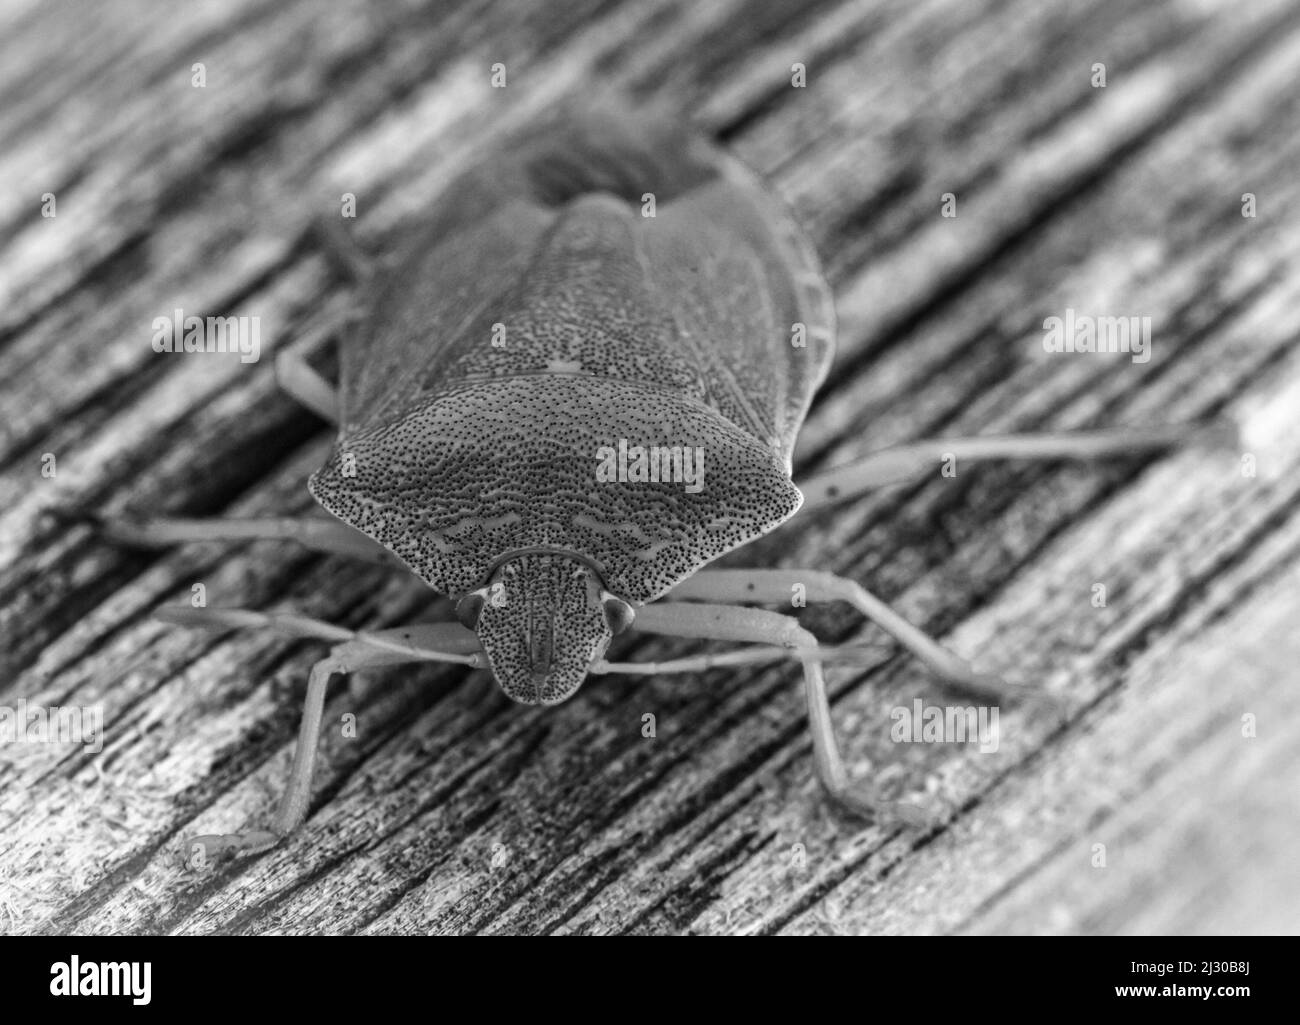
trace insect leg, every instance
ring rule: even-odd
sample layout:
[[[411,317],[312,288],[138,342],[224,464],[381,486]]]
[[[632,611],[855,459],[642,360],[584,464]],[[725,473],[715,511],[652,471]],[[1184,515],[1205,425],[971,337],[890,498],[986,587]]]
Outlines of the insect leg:
[[[328,657],[317,662],[311,670],[300,728],[289,780],[270,828],[229,834],[201,835],[190,840],[191,865],[193,856],[201,852],[204,863],[229,852],[266,850],[300,826],[307,816],[328,683],[333,676],[379,666],[421,661],[444,661],[478,665],[477,641],[472,632],[456,623],[421,624],[373,632],[353,632],[304,616],[231,610],[179,609],[161,617],[173,622],[233,627],[265,624],[290,635],[344,640],[333,648]]]
[[[256,851],[270,848],[305,819],[309,803],[311,786],[320,733],[325,695],[328,683],[334,673],[346,671],[346,667],[333,656],[315,663],[311,671],[290,779],[270,829],[227,834],[205,834],[190,839],[191,864],[202,865],[232,851]],[[201,852],[202,857],[197,863],[192,858]]]
[[[342,328],[338,322],[312,330],[292,346],[277,353],[275,364],[277,383],[283,391],[331,424],[339,422],[337,389],[308,363],[305,354],[314,350],[323,342]],[[372,277],[372,260],[355,242],[345,228],[333,218],[321,216],[312,221],[303,237],[319,242],[334,269],[359,286],[366,284]],[[344,320],[344,327],[357,315],[355,308]]]
[[[671,601],[746,602],[788,604],[798,597],[809,603],[845,602],[891,635],[947,683],[972,693],[997,698],[1016,697],[1052,704],[1052,699],[1033,689],[1015,685],[995,676],[976,672],[969,663],[929,636],[855,581],[818,570],[704,569],[677,586],[666,598]]]
[[[319,244],[336,271],[356,284],[363,285],[372,278],[374,259],[360,246],[337,217],[322,215],[312,220],[305,235]]]
[[[138,519],[127,517],[110,519],[82,510],[51,510],[61,520],[86,522],[109,540],[136,547],[159,548],[192,542],[266,540],[290,540],[316,550],[388,565],[401,565],[389,551],[354,528],[337,520],[313,517],[209,518],[164,518]]]
[[[836,805],[852,814],[871,817],[883,822],[898,822],[923,826],[935,823],[933,813],[916,805],[885,800],[863,783],[850,781],[833,730],[817,639],[790,617],[769,611],[728,605],[660,601],[637,610],[636,628],[644,632],[683,637],[782,645],[801,650],[805,695],[817,774],[824,789]]]
[[[358,647],[347,651],[364,655],[369,666],[381,664],[379,652],[389,652],[391,662],[418,661],[441,661],[480,667],[485,664],[478,654],[480,645],[473,631],[453,622],[417,624],[377,631],[354,631],[322,620],[292,612],[267,612],[243,609],[173,606],[156,609],[153,618],[176,625],[225,629],[266,628],[288,637],[313,638],[341,643],[355,643]]]
[[[1220,419],[1207,425],[1176,425],[1159,427],[963,438],[928,439],[882,449],[854,463],[824,471],[798,483],[805,500],[802,510],[813,509],[856,497],[873,489],[919,478],[928,473],[937,473],[951,461],[976,461],[1000,459],[1081,460],[1134,455],[1200,442],[1228,446],[1236,443],[1236,425]]]
[[[338,401],[336,389],[312,367],[295,347],[277,353],[275,364],[277,382],[281,389],[301,404],[332,424],[338,424]]]
[[[780,647],[768,644],[755,644],[733,650],[718,652],[708,652],[656,662],[609,662],[602,659],[592,664],[588,671],[593,675],[612,674],[635,675],[659,675],[677,673],[700,673],[714,668],[766,664],[800,659],[804,649],[800,647]],[[818,660],[824,664],[831,662],[860,663],[867,654],[882,654],[886,650],[883,646],[869,643],[851,643],[837,646],[819,646],[815,649]]]

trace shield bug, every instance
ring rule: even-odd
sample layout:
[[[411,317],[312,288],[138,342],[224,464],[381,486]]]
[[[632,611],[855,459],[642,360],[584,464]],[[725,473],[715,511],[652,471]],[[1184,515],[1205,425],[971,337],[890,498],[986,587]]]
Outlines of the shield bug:
[[[773,530],[803,506],[822,505],[937,470],[941,459],[1088,458],[1161,449],[1187,440],[1186,427],[918,442],[888,449],[795,486],[791,470],[795,437],[832,359],[835,308],[814,252],[787,213],[748,171],[705,139],[657,120],[607,112],[577,116],[511,138],[447,188],[397,263],[375,269],[331,228],[332,247],[361,280],[360,313],[341,342],[337,387],[289,354],[276,361],[284,388],[339,427],[332,455],[310,481],[311,494],[334,518],[255,520],[154,520],[105,526],[119,540],[154,546],[189,540],[285,538],[328,551],[399,563],[455,603],[457,621],[357,633],[296,615],[202,608],[160,613],[174,623],[259,626],[333,642],[332,653],[313,668],[290,782],[271,828],[198,840],[206,851],[268,847],[300,824],[306,816],[327,681],[336,673],[406,661],[446,661],[487,668],[514,701],[549,706],[573,696],[590,672],[675,672],[788,659],[801,663],[817,774],[832,800],[853,812],[917,818],[917,808],[881,801],[867,784],[850,782],[836,747],[823,680],[822,663],[854,658],[853,645],[824,649],[793,618],[755,605],[785,605],[797,585],[811,602],[848,602],[951,683],[974,689],[1000,689],[853,581],[810,569],[708,569],[719,556]],[[605,661],[611,638],[628,630],[729,642],[743,647],[646,666]]]

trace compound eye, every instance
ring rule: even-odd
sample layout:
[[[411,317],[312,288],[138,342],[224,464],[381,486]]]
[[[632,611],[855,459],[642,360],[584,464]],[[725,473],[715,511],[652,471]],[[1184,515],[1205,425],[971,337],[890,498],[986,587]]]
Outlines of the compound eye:
[[[471,630],[475,628],[486,598],[486,590],[476,590],[468,593],[457,602],[455,609],[456,618],[460,623]]]
[[[616,636],[628,629],[632,625],[635,618],[635,610],[625,601],[607,592],[602,592],[602,602],[607,622],[612,632]]]

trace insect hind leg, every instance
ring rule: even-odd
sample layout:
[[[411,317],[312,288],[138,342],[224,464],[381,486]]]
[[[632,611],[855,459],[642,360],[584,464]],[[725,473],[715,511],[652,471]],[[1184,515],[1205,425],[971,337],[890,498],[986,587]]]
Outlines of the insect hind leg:
[[[316,243],[337,272],[355,284],[364,285],[373,278],[375,259],[361,247],[336,216],[318,215],[310,221],[303,235],[303,241]]]
[[[937,473],[949,462],[996,460],[1084,460],[1133,456],[1198,443],[1229,449],[1237,444],[1237,425],[1221,418],[1204,425],[1172,425],[1159,427],[978,437],[925,439],[876,451],[853,463],[832,468],[797,483],[805,498],[801,511],[815,509],[854,498],[876,488],[915,480],[929,473]]]
[[[328,422],[337,425],[339,421],[337,389],[314,369],[298,349],[292,348],[277,353],[275,361],[276,382],[284,392]]]

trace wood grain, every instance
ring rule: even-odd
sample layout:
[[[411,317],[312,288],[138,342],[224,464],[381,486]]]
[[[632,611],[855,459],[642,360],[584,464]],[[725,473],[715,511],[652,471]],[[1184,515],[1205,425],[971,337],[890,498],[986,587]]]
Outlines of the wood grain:
[[[0,930],[21,933],[534,933],[1297,932],[1300,885],[1289,861],[1299,841],[1300,241],[1300,11],[1285,2],[782,2],[332,5],[256,0],[175,11],[154,2],[11,4],[0,41],[0,704],[103,705],[104,750],[32,743],[0,746]],[[271,852],[199,874],[184,867],[188,836],[264,823],[287,775],[308,668],[325,650],[253,632],[219,636],[170,629],[148,616],[204,583],[211,605],[297,609],[353,628],[448,616],[447,603],[398,575],[278,544],[192,545],[162,554],[120,550],[43,512],[78,505],[110,514],[252,515],[308,511],[305,480],[328,450],[328,431],[274,387],[273,351],[338,326],[348,291],[301,228],[355,192],[361,240],[380,253],[481,144],[566,100],[616,90],[696,120],[763,175],[806,227],[832,278],[841,325],[836,367],[800,439],[800,474],[914,437],[1236,418],[1242,445],[1103,465],[983,465],[793,521],[726,564],[825,568],[857,578],[982,667],[1065,698],[1065,724],[1004,705],[998,750],[890,741],[891,708],[955,700],[886,640],[868,664],[829,671],[840,736],[852,768],[901,795],[929,792],[958,808],[951,822],[922,834],[864,826],[833,815],[815,787],[796,673],[787,668],[660,678],[598,678],[556,710],[512,706],[484,674],[432,668],[370,672],[333,688],[326,721],[356,715],[356,739],[329,731],[307,827]],[[150,323],[174,310],[261,317],[262,361],[153,353]],[[1152,359],[1044,352],[1043,320],[1065,311],[1152,318]],[[826,641],[853,637],[860,623],[838,606],[799,614]],[[625,658],[664,658],[683,646],[634,638]],[[490,88],[492,63],[506,64],[508,87]],[[807,88],[790,87],[793,62],[807,64]]]

